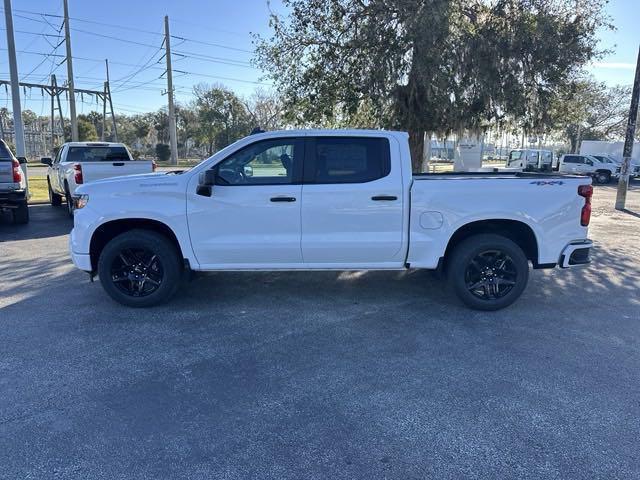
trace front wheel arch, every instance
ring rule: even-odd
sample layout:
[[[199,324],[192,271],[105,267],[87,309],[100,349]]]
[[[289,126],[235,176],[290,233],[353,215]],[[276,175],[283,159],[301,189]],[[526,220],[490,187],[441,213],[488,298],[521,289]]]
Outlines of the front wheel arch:
[[[109,221],[99,226],[93,233],[91,238],[89,251],[93,272],[97,271],[99,257],[106,244],[115,237],[130,230],[146,230],[162,234],[173,244],[182,259],[184,259],[184,254],[181,246],[173,230],[166,224],[160,221],[146,218],[131,218]]]

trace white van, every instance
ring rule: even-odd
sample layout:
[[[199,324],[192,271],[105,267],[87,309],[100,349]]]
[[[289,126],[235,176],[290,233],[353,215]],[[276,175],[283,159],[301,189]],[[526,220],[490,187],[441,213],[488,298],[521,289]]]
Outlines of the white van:
[[[508,167],[519,167],[526,171],[551,171],[553,164],[553,153],[551,150],[531,149],[515,149],[510,152],[506,165]]]

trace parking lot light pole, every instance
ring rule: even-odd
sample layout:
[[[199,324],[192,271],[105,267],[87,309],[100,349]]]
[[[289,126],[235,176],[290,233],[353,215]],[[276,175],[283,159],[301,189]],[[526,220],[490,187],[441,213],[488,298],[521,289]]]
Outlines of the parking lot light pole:
[[[629,177],[636,125],[638,114],[638,108],[640,92],[640,47],[639,49],[635,73],[635,77],[627,126],[623,154],[623,162],[621,168],[615,206],[615,210],[625,210],[625,205],[629,182]]]

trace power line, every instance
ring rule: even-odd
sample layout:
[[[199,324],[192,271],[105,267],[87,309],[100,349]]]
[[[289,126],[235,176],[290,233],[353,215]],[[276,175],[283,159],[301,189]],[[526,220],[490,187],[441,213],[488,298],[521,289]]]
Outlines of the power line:
[[[217,43],[201,41],[174,35],[171,35],[171,37],[188,42],[210,46],[236,51],[247,53],[253,53],[253,51],[225,45]]]

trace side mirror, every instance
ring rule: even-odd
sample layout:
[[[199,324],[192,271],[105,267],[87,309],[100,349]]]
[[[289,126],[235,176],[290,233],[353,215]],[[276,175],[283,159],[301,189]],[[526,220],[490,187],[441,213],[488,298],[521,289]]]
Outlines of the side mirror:
[[[253,177],[253,167],[249,165],[245,165],[243,168],[244,174],[246,177]]]
[[[20,165],[21,164],[26,164],[27,162],[27,161],[26,157],[17,157],[17,159]]]
[[[52,164],[52,159],[49,157],[42,157],[41,159],[41,163],[46,165],[51,166]]]
[[[196,194],[209,197],[212,195],[212,188],[215,183],[217,173],[217,169],[210,169],[203,172],[199,175],[199,182],[197,187]]]

